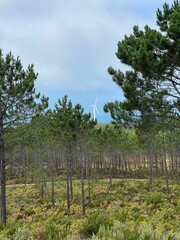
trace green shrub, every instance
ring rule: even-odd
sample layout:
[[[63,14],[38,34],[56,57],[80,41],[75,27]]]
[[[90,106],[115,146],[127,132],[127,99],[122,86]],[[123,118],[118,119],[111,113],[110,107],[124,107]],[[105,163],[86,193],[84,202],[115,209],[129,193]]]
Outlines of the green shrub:
[[[18,229],[22,228],[22,224],[23,225],[21,221],[15,221],[11,222],[11,224],[7,224],[7,225],[4,230],[3,232],[5,236],[11,236],[15,234],[17,230]]]
[[[154,204],[152,205],[157,205],[164,202],[162,194],[158,192],[153,192],[155,193],[151,193],[147,194],[146,198],[145,199],[147,205]]]
[[[0,239],[3,240],[8,240],[10,239],[6,237],[1,235],[0,233]]]
[[[125,223],[128,218],[128,212],[126,210],[122,209],[118,210],[117,212],[117,210],[113,212],[112,216],[114,216],[112,217],[119,221],[123,223]]]
[[[106,214],[101,213],[97,212],[93,214],[83,222],[80,228],[79,232],[82,234],[86,237],[91,237],[92,235],[97,233],[101,225],[102,227],[102,224],[105,228],[108,227],[112,227],[113,225],[113,220]]]
[[[51,240],[60,239],[60,234],[56,224],[52,221],[50,221],[46,224],[45,229],[45,239],[47,240]]]
[[[30,230],[27,229],[22,227],[23,228],[18,228],[13,236],[13,239],[16,240],[32,240],[34,239]]]
[[[99,230],[96,235],[93,235],[92,239],[95,240],[130,240],[138,240],[140,235],[138,231],[130,228],[127,224],[117,221],[113,224],[115,225],[111,228],[110,227],[106,228],[103,226],[100,227]]]
[[[136,184],[136,188],[141,192],[145,190],[145,191],[149,190],[151,186],[150,181],[137,181]]]
[[[149,225],[145,226],[145,225],[142,226],[138,229],[132,228],[126,223],[122,223],[118,221],[117,220],[112,228],[108,227],[100,226],[99,230],[95,236],[95,233],[92,237],[92,240],[179,240],[180,238],[180,236],[178,235],[173,235],[175,236],[169,235],[163,235],[152,229],[153,228]]]
[[[144,227],[144,226],[140,228],[139,233],[140,231],[140,236],[139,240],[163,240],[163,237],[159,235],[156,231],[152,230],[151,226],[147,225],[149,226]]]
[[[66,240],[81,240],[81,237],[77,235],[68,235],[66,238]]]
[[[175,217],[174,216],[172,212],[168,211],[164,213],[163,218],[164,219],[168,221],[170,220],[174,220]]]

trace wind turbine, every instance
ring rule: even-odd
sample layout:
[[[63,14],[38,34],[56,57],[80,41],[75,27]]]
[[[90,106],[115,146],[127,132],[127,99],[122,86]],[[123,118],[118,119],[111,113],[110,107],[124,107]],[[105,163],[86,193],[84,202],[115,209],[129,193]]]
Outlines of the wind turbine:
[[[93,118],[95,122],[96,120],[96,113],[99,114],[97,107],[97,96],[95,101],[96,102],[92,105],[89,106],[93,107]]]

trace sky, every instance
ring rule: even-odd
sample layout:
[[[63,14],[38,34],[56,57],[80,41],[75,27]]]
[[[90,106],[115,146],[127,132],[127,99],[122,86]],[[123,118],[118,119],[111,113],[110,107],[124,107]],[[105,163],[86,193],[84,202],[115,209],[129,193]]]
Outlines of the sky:
[[[127,67],[120,63],[115,54],[117,50],[117,43],[123,39],[125,34],[128,35],[132,33],[133,26],[137,25],[142,29],[146,25],[156,29],[156,11],[158,8],[162,9],[165,0],[89,0],[38,0],[34,1],[30,0],[0,0],[0,46],[4,55],[11,51],[15,57],[19,56],[25,70],[29,64],[34,64],[34,70],[39,74],[35,84],[37,92],[49,97],[49,107],[53,109],[56,102],[67,94],[73,105],[80,103],[86,113],[91,112],[93,119],[93,109],[91,105],[95,103],[96,97],[98,111],[97,120],[102,123],[111,121],[109,114],[103,112],[103,107],[105,103],[117,100],[122,102],[123,96],[121,90],[113,81],[107,70],[109,66],[125,71]],[[172,5],[173,1],[166,0],[167,4]]]

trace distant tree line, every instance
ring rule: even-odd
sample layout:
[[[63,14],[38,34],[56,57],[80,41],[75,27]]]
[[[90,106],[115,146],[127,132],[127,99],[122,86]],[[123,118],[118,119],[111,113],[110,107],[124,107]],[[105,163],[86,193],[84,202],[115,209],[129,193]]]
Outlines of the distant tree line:
[[[10,129],[5,135],[6,141],[6,165],[7,181],[16,180],[17,183],[30,183],[35,182],[40,190],[40,197],[44,197],[46,182],[51,182],[52,192],[51,201],[53,206],[55,202],[54,193],[54,185],[56,181],[66,180],[67,193],[67,210],[69,214],[71,210],[71,202],[73,199],[73,180],[80,180],[82,184],[82,210],[85,215],[85,206],[91,203],[91,182],[103,178],[108,178],[111,184],[112,178],[118,178],[122,179],[129,178],[138,178],[145,179],[149,178],[152,184],[154,179],[165,179],[166,183],[167,191],[169,191],[169,181],[174,181],[179,182],[180,164],[180,129],[176,129],[172,131],[168,129],[163,131],[158,128],[153,127],[147,131],[145,128],[131,129],[127,129],[109,124],[100,125],[90,119],[90,114],[86,114],[81,106],[78,104],[74,106],[66,95],[55,106],[55,110],[48,110],[43,114],[36,115],[30,122],[22,124],[15,128]],[[88,196],[85,196],[84,183],[88,184]],[[15,143],[13,139],[16,139]]]

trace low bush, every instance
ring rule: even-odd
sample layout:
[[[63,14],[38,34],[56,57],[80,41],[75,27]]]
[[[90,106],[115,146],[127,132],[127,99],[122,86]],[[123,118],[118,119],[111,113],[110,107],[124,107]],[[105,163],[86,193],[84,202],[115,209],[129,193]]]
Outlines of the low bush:
[[[96,235],[93,235],[92,239],[95,240],[110,240],[108,239],[115,240],[138,240],[140,235],[138,231],[136,230],[132,230],[127,224],[117,221],[115,221],[114,226],[110,228],[111,227],[106,228],[102,225],[99,229],[99,230]]]
[[[176,235],[171,235],[162,233],[162,234],[155,230],[154,231],[150,225],[144,225],[139,228],[140,229],[135,228],[131,228],[127,223],[123,223],[118,221],[115,221],[114,226],[110,228],[111,227],[105,227],[102,225],[96,235],[95,234],[92,236],[92,240],[179,240],[180,238],[180,236]]]
[[[112,217],[117,220],[123,223],[125,223],[128,218],[128,212],[126,210],[122,209],[118,210],[120,211],[116,211],[112,212]]]
[[[45,229],[45,240],[51,240],[60,239],[60,234],[56,224],[54,222],[50,221],[46,224]]]
[[[162,194],[158,192],[155,192],[147,194],[146,198],[145,199],[146,204],[149,205],[151,204],[156,205],[163,203],[164,201]]]
[[[31,231],[27,229],[22,227],[23,228],[18,228],[13,236],[13,239],[16,240],[33,240],[34,238],[32,235]]]
[[[97,212],[95,213],[93,213],[89,218],[85,219],[80,228],[79,232],[85,236],[86,237],[90,237],[94,234],[96,234],[99,230],[100,226],[104,226],[104,228],[111,227],[113,226],[113,220],[106,214],[101,213]]]

